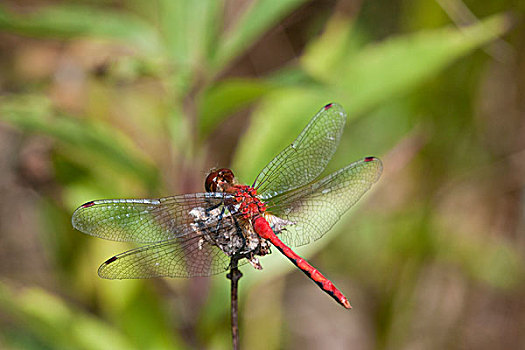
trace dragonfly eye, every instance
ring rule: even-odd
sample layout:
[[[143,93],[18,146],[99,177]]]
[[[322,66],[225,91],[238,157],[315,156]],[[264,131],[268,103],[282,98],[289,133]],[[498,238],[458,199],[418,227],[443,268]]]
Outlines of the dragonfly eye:
[[[218,171],[213,171],[206,177],[205,184],[205,190],[208,192],[215,192],[217,188],[217,183]]]
[[[230,185],[233,185],[234,181],[234,176],[233,172],[229,169],[220,169],[219,172],[219,177],[226,183]]]
[[[233,172],[229,169],[223,168],[210,172],[206,178],[205,183],[205,188],[207,192],[211,192],[224,191],[224,185],[233,185],[234,181],[234,177]]]

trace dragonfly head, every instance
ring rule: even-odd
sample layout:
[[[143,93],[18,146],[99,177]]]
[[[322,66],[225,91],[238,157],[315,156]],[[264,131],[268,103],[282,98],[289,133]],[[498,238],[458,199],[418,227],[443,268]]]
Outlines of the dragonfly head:
[[[214,170],[208,175],[205,181],[205,188],[207,192],[227,192],[234,184],[234,176],[233,172],[229,169],[224,168],[222,169]]]

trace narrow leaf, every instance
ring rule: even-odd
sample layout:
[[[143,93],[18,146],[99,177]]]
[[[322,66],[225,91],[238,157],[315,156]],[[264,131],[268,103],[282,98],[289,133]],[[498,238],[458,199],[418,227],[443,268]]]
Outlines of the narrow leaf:
[[[54,114],[48,101],[44,98],[33,96],[20,96],[15,98],[3,99],[0,104],[0,119],[29,132],[35,132],[47,135],[67,146],[70,153],[78,152],[79,155],[86,152],[96,158],[104,160],[125,171],[125,174],[130,174],[149,186],[154,186],[157,182],[157,172],[151,163],[147,162],[144,156],[139,156],[140,152],[135,148],[132,141],[122,134],[101,124],[69,117]],[[77,162],[88,161],[83,157],[78,157]],[[84,164],[87,168],[91,164]]]
[[[235,79],[219,83],[206,90],[200,98],[199,106],[200,104],[199,134],[203,137],[213,130],[224,118],[246,106],[274,89],[277,85],[258,80],[239,79]]]
[[[47,6],[34,13],[26,15],[20,15],[8,12],[4,7],[0,5],[0,29],[28,36],[67,39],[83,37],[114,39],[131,46],[135,47],[142,52],[157,52],[161,50],[157,34],[154,28],[134,15],[123,12],[118,12],[106,9],[99,9],[90,6],[74,5]]]
[[[306,0],[258,0],[248,9],[243,14],[233,27],[226,34],[218,50],[215,60],[215,68],[219,70],[241,53],[248,48],[249,45],[254,43],[262,34],[274,25],[285,16],[302,4]]]
[[[49,348],[96,349],[131,349],[135,348],[123,334],[112,326],[68,305],[58,298],[38,288],[30,288],[14,291],[4,285],[0,284],[0,307],[37,337],[47,344]]]
[[[322,74],[314,70],[309,71],[329,86],[345,94],[352,103],[348,108],[353,112],[361,111],[389,98],[409,91],[441,71],[448,65],[459,58],[503,34],[509,28],[509,22],[505,16],[494,16],[482,22],[462,29],[452,28],[424,31],[418,33],[390,39],[380,43],[370,45],[340,64],[332,66],[331,71],[321,70]],[[304,68],[309,69],[313,65],[305,63]]]

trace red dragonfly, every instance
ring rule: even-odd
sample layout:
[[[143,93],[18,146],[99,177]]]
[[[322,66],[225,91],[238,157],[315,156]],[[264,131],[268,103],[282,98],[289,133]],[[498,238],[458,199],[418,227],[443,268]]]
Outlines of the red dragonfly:
[[[337,221],[380,177],[382,165],[378,158],[368,157],[353,163],[319,180],[314,181],[325,168],[337,148],[346,120],[346,114],[341,106],[332,103],[325,106],[313,118],[293,143],[277,155],[258,175],[252,186],[237,184],[232,171],[228,169],[213,170],[205,180],[205,193],[188,194],[155,199],[115,199],[90,201],[80,206],[73,214],[72,223],[75,228],[87,234],[114,241],[130,241],[148,244],[112,257],[103,263],[98,270],[99,277],[110,279],[207,276],[227,271],[233,258],[241,264],[248,262],[256,269],[262,269],[258,257],[269,254],[271,244],[345,308],[351,308],[349,300],[327,278],[289,247],[305,245],[322,237]]]

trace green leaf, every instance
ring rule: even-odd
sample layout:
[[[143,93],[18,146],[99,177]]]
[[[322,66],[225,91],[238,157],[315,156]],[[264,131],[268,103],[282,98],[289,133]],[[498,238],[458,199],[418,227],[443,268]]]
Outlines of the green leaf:
[[[159,3],[160,25],[162,34],[170,56],[180,63],[186,65],[196,65],[209,55],[212,45],[216,43],[215,37],[219,29],[223,1],[213,0],[203,0],[199,1],[183,0],[161,0]]]
[[[276,88],[276,85],[271,83],[260,80],[238,79],[232,79],[215,85],[206,90],[200,97],[199,102],[199,133],[202,139],[207,136],[224,118],[248,105]]]
[[[67,39],[82,37],[113,39],[134,47],[141,53],[145,52],[154,53],[161,51],[157,34],[153,27],[132,14],[87,6],[77,5],[62,5],[58,6],[47,6],[34,13],[26,15],[20,15],[8,12],[0,5],[0,29],[28,36]]]
[[[11,98],[4,98],[0,104],[0,119],[26,131],[40,133],[50,136],[64,145],[68,146],[65,150],[78,162],[89,168],[94,165],[88,163],[102,160],[123,171],[122,175],[132,175],[151,188],[157,184],[158,178],[157,170],[146,159],[128,138],[116,130],[99,123],[55,114],[52,110],[50,103],[47,99],[37,96],[18,96]]]
[[[194,19],[192,23],[190,20],[190,29],[193,33],[193,37],[192,40],[195,46],[193,50],[195,58],[204,57],[209,65],[210,64],[217,48],[219,38],[222,27],[224,5],[224,1],[220,0],[209,0],[205,1],[194,1],[191,3],[199,6],[192,11],[199,14],[198,19]],[[197,37],[196,30],[196,21],[197,21],[199,32]]]
[[[187,15],[187,1],[181,1],[159,0],[159,20],[160,28],[164,43],[170,57],[179,63],[187,63],[188,59],[188,43],[186,39],[187,35],[186,19]]]
[[[348,59],[343,61],[340,65],[332,65],[332,69],[328,72],[324,66],[314,68],[311,58],[303,62],[303,67],[329,86],[345,94],[352,104],[347,106],[352,112],[361,111],[389,98],[405,93],[443,70],[446,66],[475,49],[503,34],[510,27],[507,17],[501,15],[492,17],[475,25],[460,29],[452,28],[424,31],[409,35],[390,39],[380,43],[370,45]]]
[[[175,66],[176,71],[173,77],[175,83],[181,93],[187,92],[196,76],[200,78],[206,71],[210,63],[212,54],[218,42],[217,37],[220,32],[220,26],[222,18],[223,0],[201,0],[197,1],[187,0],[159,0],[159,22],[161,34],[170,59]]]
[[[0,307],[5,310],[25,327],[25,330],[35,335],[52,348],[69,349],[135,349],[124,335],[110,325],[71,307],[60,299],[38,288],[25,289],[16,291],[11,290],[4,285],[0,284]]]
[[[343,16],[336,14],[329,20],[323,33],[316,39],[310,42],[301,58],[301,64],[308,73],[322,81],[323,81],[325,76],[334,74],[334,67],[340,67],[343,61],[347,62],[356,51],[357,38],[355,36],[354,26],[352,20]]]
[[[285,16],[302,4],[306,0],[258,0],[247,10],[243,13],[241,17],[235,24],[226,34],[218,50],[215,60],[215,68],[219,70],[254,43],[262,34],[274,25]]]

